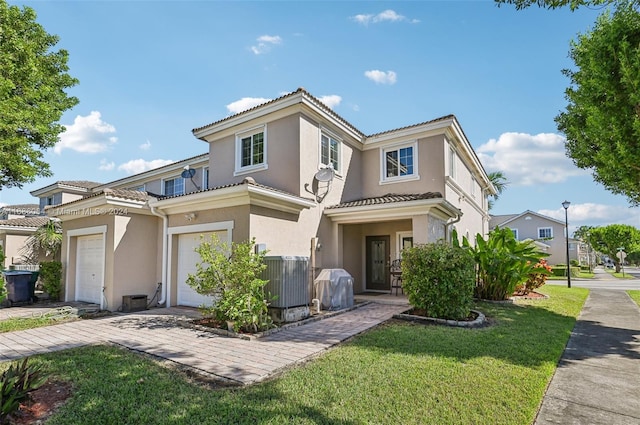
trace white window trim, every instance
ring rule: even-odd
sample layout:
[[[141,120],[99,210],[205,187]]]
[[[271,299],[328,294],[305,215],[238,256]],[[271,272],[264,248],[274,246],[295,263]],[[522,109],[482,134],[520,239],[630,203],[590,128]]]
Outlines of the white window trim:
[[[413,237],[413,232],[411,231],[403,231],[401,232],[396,232],[396,259],[401,259],[402,245],[402,240],[405,238],[409,237]]]
[[[178,176],[172,177],[162,178],[161,181],[161,195],[164,196],[178,196],[186,194],[186,183],[184,178],[179,175]],[[173,180],[177,180],[178,179],[182,179],[183,181],[183,191],[181,194],[177,194],[167,195],[165,192],[165,181]]]
[[[322,135],[326,136],[338,142],[338,168],[335,172],[337,176],[342,176],[343,172],[343,141],[341,137],[321,126],[318,144],[318,170],[325,168],[330,164],[322,164]]]
[[[458,154],[454,146],[450,143],[449,146],[448,170],[448,176],[452,178],[453,180],[457,180],[457,164]]]
[[[390,145],[380,148],[380,178],[379,185],[390,184],[400,182],[412,181],[420,179],[418,167],[418,144],[416,140],[413,141]],[[387,177],[386,168],[386,152],[396,150],[398,151],[403,148],[407,148],[408,147],[413,147],[413,174],[405,176]]]
[[[519,232],[517,228],[511,228],[511,229],[514,234],[516,240],[519,240]]]
[[[537,229],[537,233],[538,239],[547,238],[552,238],[554,237],[553,232],[553,227],[545,226],[547,227],[538,227]],[[540,230],[542,230],[543,229],[549,229],[550,231],[550,236],[548,237],[541,237],[540,234]]]
[[[209,170],[209,168],[210,167],[206,166],[202,168],[202,184],[201,186],[203,190],[205,190],[209,189],[209,185],[207,173]]]
[[[268,143],[267,130],[267,124],[257,126],[235,134],[235,167],[234,176],[237,176],[268,169],[267,154],[268,150],[267,147]],[[263,133],[263,163],[242,167],[242,138],[247,136],[256,134],[261,132]]]

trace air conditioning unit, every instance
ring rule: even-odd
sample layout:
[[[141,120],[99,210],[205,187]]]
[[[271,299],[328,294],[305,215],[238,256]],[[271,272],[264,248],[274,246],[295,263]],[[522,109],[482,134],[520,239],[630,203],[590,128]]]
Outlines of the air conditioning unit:
[[[132,312],[143,311],[147,309],[147,295],[127,295],[123,296],[122,305],[122,312]]]
[[[271,302],[270,306],[277,308],[288,308],[308,305],[310,299],[308,290],[309,274],[309,258],[298,256],[265,256],[264,261],[267,266],[262,274],[261,278],[269,281],[265,288],[265,293],[269,293],[277,298]]]

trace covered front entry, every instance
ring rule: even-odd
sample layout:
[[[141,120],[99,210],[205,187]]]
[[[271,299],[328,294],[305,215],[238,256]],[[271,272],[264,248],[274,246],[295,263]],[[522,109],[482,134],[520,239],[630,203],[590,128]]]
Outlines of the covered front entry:
[[[77,240],[76,265],[76,293],[75,300],[101,304],[104,268],[104,234],[93,234],[95,235],[79,236]]]
[[[390,236],[366,236],[366,289],[374,291],[390,291],[390,275],[389,271],[390,257]]]
[[[194,274],[198,271],[196,266],[201,260],[200,255],[194,250],[199,246],[202,241],[201,236],[209,237],[215,233],[189,233],[178,235],[178,254],[177,277],[177,304],[184,306],[198,307],[203,304],[208,305],[213,305],[213,298],[209,296],[204,296],[199,294],[186,283],[189,274]],[[223,241],[227,239],[226,232],[217,232],[219,239]]]

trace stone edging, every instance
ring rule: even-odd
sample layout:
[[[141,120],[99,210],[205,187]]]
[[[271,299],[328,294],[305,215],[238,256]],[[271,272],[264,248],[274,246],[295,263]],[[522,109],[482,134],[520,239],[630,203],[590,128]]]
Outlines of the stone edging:
[[[403,313],[392,316],[397,319],[430,324],[437,324],[456,327],[475,328],[482,326],[486,323],[486,317],[482,312],[475,310],[470,310],[479,315],[474,321],[463,321],[444,319],[420,316]]]
[[[299,321],[285,324],[281,326],[258,333],[254,334],[248,334],[232,332],[222,329],[195,324],[190,321],[180,321],[180,325],[185,327],[212,333],[222,336],[237,338],[245,340],[255,340],[284,330],[332,317],[341,314],[363,307],[372,303],[371,301],[364,301],[364,302],[356,304],[354,306],[335,311],[331,311]]]

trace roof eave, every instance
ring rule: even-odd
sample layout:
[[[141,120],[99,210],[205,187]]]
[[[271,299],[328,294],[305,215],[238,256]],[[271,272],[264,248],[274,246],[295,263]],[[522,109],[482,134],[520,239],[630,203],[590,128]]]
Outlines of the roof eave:
[[[405,219],[409,219],[417,215],[423,215],[427,213],[433,213],[437,216],[443,219],[456,218],[462,216],[462,211],[457,208],[447,201],[442,198],[433,198],[435,199],[417,200],[380,204],[361,206],[325,209],[324,214],[330,218],[333,222],[340,223],[361,223]]]

